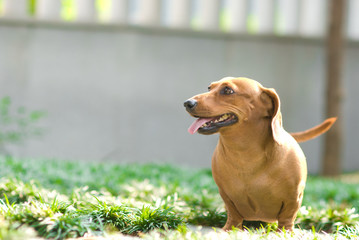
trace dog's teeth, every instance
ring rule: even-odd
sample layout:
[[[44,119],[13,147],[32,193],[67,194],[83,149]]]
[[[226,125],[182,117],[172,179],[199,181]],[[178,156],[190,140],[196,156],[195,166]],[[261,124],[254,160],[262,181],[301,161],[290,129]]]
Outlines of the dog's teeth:
[[[218,120],[223,121],[227,119],[228,119],[229,115],[227,114],[223,114],[225,115],[221,116],[222,117]]]

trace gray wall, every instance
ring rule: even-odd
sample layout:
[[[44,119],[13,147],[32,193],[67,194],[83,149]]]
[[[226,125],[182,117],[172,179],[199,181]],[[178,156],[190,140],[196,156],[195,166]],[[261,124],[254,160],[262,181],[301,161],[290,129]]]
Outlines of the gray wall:
[[[289,131],[305,130],[321,122],[324,118],[324,103],[325,61],[323,41],[310,39],[251,36],[148,28],[92,25],[13,22],[0,22],[0,96],[9,95],[17,105],[23,105],[30,109],[40,109],[48,112],[48,116],[41,123],[47,133],[41,138],[31,140],[19,147],[11,147],[12,152],[17,156],[97,161],[133,162],[168,162],[186,166],[209,167],[211,156],[218,136],[189,135],[186,130],[193,120],[183,109],[183,100],[206,90],[209,83],[225,76],[246,76],[257,80],[267,87],[274,87],[281,97],[284,126]],[[346,47],[345,70],[345,103],[344,107],[345,139],[343,158],[343,165],[346,170],[359,169],[358,127],[359,117],[358,107],[359,43],[352,43]],[[307,157],[310,172],[315,173],[320,170],[321,149],[323,137],[301,144]]]

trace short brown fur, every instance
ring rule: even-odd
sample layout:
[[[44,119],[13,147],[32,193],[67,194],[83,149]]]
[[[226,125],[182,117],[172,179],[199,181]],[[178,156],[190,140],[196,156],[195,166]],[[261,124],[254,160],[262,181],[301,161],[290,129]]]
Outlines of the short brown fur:
[[[223,229],[230,230],[234,227],[242,228],[243,220],[253,221],[278,222],[279,229],[292,230],[297,213],[301,205],[307,176],[306,159],[297,141],[305,141],[315,137],[327,131],[335,121],[334,117],[317,126],[304,132],[288,134],[283,128],[280,107],[280,99],[274,89],[265,88],[256,81],[245,78],[225,78],[211,84],[209,92],[197,95],[190,99],[196,102],[196,106],[191,109],[187,109],[192,116],[203,118],[213,117],[228,113],[234,114],[237,118],[237,122],[231,125],[218,128],[219,140],[212,157],[212,169],[213,177],[219,189],[220,194],[225,204],[228,215],[227,221]],[[230,94],[223,94],[225,86],[234,91]]]

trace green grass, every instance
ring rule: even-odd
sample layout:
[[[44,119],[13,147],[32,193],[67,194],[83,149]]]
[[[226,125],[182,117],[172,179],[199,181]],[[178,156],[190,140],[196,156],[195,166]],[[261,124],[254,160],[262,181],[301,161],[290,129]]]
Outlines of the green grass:
[[[35,236],[44,238],[59,239],[89,235],[103,235],[117,233],[141,236],[148,239],[203,239],[207,238],[203,233],[188,228],[188,225],[218,227],[222,227],[226,219],[226,214],[216,186],[208,169],[203,170],[183,168],[167,165],[145,164],[107,164],[48,160],[19,159],[0,157],[0,235],[0,239],[24,239]],[[292,233],[276,233],[276,224],[256,224],[260,229],[253,228],[253,223],[245,223],[249,230],[226,233],[218,230],[209,234],[217,234],[220,239],[224,233],[227,239],[255,239],[259,236],[282,239],[283,235],[287,234],[284,239],[299,235],[314,239],[324,231],[334,238],[340,237],[350,239],[359,236],[359,185],[311,176],[308,180],[303,204],[296,221],[297,230]]]

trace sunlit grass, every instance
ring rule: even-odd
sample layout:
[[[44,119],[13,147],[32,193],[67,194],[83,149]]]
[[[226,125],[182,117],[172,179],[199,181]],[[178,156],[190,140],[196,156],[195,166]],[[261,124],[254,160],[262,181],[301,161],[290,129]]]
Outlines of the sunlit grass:
[[[144,236],[148,239],[156,239],[160,236],[169,239],[208,239],[213,235],[224,236],[228,239],[256,239],[255,236],[266,235],[270,239],[286,239],[293,235],[298,236],[303,235],[310,239],[325,232],[332,237],[358,236],[358,226],[359,220],[358,211],[352,206],[358,206],[359,193],[358,184],[349,184],[334,180],[309,177],[303,205],[296,220],[296,231],[292,233],[276,233],[277,224],[255,223],[260,228],[256,230],[250,222],[245,222],[246,232],[237,231],[226,233],[219,230],[207,234],[188,228],[188,225],[215,227],[222,227],[226,220],[226,213],[210,170],[190,169],[176,167],[171,165],[90,163],[58,160],[42,160],[20,159],[0,157],[0,219],[0,233],[4,236],[20,235],[25,231],[29,232],[29,236],[36,234],[44,238],[62,239],[66,237],[77,237],[85,235],[100,235],[116,233]]]

